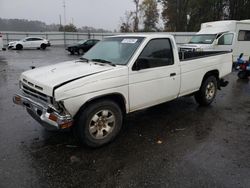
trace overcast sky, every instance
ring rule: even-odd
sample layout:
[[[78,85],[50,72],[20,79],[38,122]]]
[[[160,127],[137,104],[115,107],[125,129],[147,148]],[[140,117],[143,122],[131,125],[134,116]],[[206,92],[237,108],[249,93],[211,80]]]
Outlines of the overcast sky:
[[[67,23],[72,22],[78,27],[85,26],[91,26],[97,28],[102,28],[110,30],[119,29],[120,18],[123,17],[126,10],[134,10],[133,0],[65,0],[66,4],[66,17]],[[13,18],[33,20],[39,20],[47,23],[48,24],[56,23],[59,24],[59,15],[61,15],[62,20],[62,24],[64,24],[64,17],[63,0],[0,0],[0,18]]]

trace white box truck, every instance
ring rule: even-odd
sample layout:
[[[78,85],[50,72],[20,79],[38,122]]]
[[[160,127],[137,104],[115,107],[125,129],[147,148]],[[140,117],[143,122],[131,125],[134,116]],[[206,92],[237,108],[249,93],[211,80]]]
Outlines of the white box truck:
[[[192,38],[188,44],[184,44],[178,47],[180,51],[224,51],[233,50],[233,61],[235,62],[242,52],[244,54],[243,59],[248,60],[250,56],[250,20],[243,20],[239,21],[233,20],[227,20],[225,21],[219,21],[203,23],[202,22],[200,31],[194,36]]]

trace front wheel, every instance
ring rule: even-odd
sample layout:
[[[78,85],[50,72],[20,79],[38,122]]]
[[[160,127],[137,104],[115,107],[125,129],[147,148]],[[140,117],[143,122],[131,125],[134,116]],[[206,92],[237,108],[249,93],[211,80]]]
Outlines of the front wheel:
[[[79,115],[76,121],[75,128],[77,136],[80,140],[82,144],[91,147],[99,147],[112,141],[118,134],[122,126],[122,113],[120,107],[114,102],[110,100],[105,100],[103,101],[97,101],[91,104],[86,108],[81,110],[78,115]]]
[[[217,91],[217,79],[213,76],[209,76],[203,81],[199,91],[195,94],[195,98],[198,103],[203,106],[206,106],[210,105],[213,101],[216,95]]]
[[[84,54],[84,50],[80,48],[78,51],[78,55],[83,55]]]
[[[16,50],[22,50],[23,48],[24,47],[20,44],[17,44],[16,46]]]

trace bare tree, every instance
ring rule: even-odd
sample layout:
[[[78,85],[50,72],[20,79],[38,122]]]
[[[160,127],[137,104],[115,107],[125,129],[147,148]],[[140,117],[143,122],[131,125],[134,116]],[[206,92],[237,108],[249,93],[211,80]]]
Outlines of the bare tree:
[[[132,21],[133,16],[133,12],[129,11],[126,11],[125,13],[125,17],[120,19],[122,20],[121,21],[120,32],[131,32],[132,30],[132,23],[133,19]]]
[[[137,32],[138,31],[139,19],[138,17],[139,13],[139,0],[133,0],[135,4],[136,7],[134,19],[134,32]]]
[[[159,19],[159,15],[157,7],[157,1],[155,0],[143,0],[142,4],[140,6],[141,11],[143,15],[143,19],[144,31],[157,31],[157,27],[156,24],[158,23]]]

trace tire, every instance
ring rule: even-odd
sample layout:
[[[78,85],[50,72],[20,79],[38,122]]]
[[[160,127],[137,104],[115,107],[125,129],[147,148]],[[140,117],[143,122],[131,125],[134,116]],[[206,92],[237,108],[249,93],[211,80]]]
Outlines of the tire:
[[[47,46],[46,44],[41,44],[40,48],[43,50],[45,50]]]
[[[72,51],[74,50],[70,51],[70,55],[74,55],[74,51]]]
[[[78,51],[78,55],[83,55],[84,54],[84,50],[83,49],[79,49]]]
[[[22,50],[23,48],[24,47],[20,44],[17,44],[16,46],[16,50]]]
[[[211,104],[216,96],[217,90],[217,80],[215,76],[210,76],[203,80],[203,81],[199,91],[195,93],[195,100],[202,106],[207,106]]]
[[[112,141],[118,134],[121,129],[122,125],[122,112],[119,106],[114,102],[110,100],[106,100],[100,101],[100,100],[90,104],[87,108],[81,109],[76,119],[75,130],[76,135],[79,139],[82,144],[86,146],[94,148],[102,146]]]
[[[248,77],[247,71],[239,71],[238,74],[238,78],[243,79],[247,79]]]

